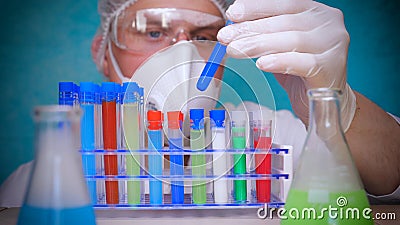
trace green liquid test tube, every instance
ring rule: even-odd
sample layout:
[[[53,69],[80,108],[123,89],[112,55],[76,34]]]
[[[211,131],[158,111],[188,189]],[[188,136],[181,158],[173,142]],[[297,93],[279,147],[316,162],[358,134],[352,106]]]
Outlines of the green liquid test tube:
[[[138,106],[139,104],[137,84],[136,86],[135,83],[123,83],[128,87],[124,87],[125,91],[124,96],[124,100],[122,109],[123,111],[123,126],[126,145],[127,149],[131,150],[131,153],[126,155],[126,170],[128,176],[140,176],[140,168],[141,156],[132,152],[133,151],[139,149],[139,136],[140,138],[139,129],[139,110]],[[141,204],[141,186],[140,181],[127,181],[127,186],[128,204]]]
[[[191,125],[190,138],[190,144],[192,151],[199,151],[204,150],[205,146],[204,123],[204,109],[191,109],[190,112]],[[192,182],[192,198],[194,204],[205,204],[207,199],[206,192],[206,184],[205,180],[199,180],[197,179]],[[199,177],[206,177],[206,158],[204,154],[191,155],[192,159],[192,175]]]
[[[245,127],[247,114],[243,111],[233,111],[232,114],[232,125],[231,123],[232,145],[233,149],[238,150],[245,150],[246,144]],[[246,202],[247,198],[247,183],[245,179],[234,180],[234,193],[235,201],[240,202]],[[242,175],[246,174],[246,154],[234,154],[234,175]]]

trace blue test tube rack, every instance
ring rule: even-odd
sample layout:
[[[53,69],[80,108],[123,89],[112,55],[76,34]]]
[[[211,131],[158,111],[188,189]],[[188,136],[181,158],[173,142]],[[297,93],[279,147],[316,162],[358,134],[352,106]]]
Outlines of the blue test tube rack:
[[[272,169],[273,173],[269,174],[257,174],[253,171],[239,175],[234,173],[232,169],[222,176],[213,174],[212,168],[207,168],[207,174],[203,177],[196,177],[191,175],[190,169],[185,169],[183,175],[171,175],[169,168],[165,166],[161,175],[152,175],[146,174],[133,176],[127,175],[110,176],[102,175],[94,175],[96,176],[85,175],[86,181],[105,181],[109,180],[132,181],[140,181],[146,186],[152,180],[156,179],[163,182],[163,189],[162,203],[158,202],[153,204],[150,200],[150,195],[149,190],[145,190],[144,197],[139,204],[129,204],[126,202],[121,202],[113,205],[102,203],[93,204],[97,208],[116,208],[139,209],[182,209],[233,208],[241,208],[245,207],[254,208],[262,207],[266,204],[270,207],[282,207],[290,186],[292,178],[292,147],[273,144],[273,147],[268,154],[271,154],[273,167]],[[249,190],[251,198],[244,202],[239,202],[235,201],[234,196],[233,184],[235,180],[245,180],[249,181],[264,180],[271,180],[272,186],[271,200],[269,203],[259,202],[257,200],[255,186]],[[155,154],[163,156],[163,158],[170,157],[176,155],[187,155],[189,156],[197,154],[211,155],[222,152],[226,153],[229,157],[233,158],[234,154],[239,154],[238,150],[234,149],[219,150],[209,149],[194,152],[190,149],[183,149],[179,152],[171,151],[167,148],[164,148],[156,152],[145,149],[136,150],[134,154],[141,155],[147,157]],[[199,179],[207,181],[207,201],[203,204],[194,204],[192,200],[191,186],[191,182]],[[217,179],[223,179],[228,182],[230,187],[228,195],[229,197],[228,201],[224,203],[214,201],[212,182]],[[183,203],[174,203],[171,194],[171,185],[182,181],[185,185],[185,190]],[[111,152],[100,149],[96,149],[90,152],[86,151],[81,151],[82,154],[88,154],[101,155],[108,154],[123,155],[132,154],[132,151],[122,149]],[[265,152],[254,149],[241,150],[240,154],[252,155],[259,154],[265,154]]]
[[[95,84],[83,83],[80,88],[80,104],[91,114],[86,114],[83,121],[85,126],[81,128],[82,144],[80,151],[84,164],[84,176],[87,182],[94,208],[103,209],[107,208],[130,209],[211,209],[216,208],[221,209],[244,208],[275,207],[283,207],[293,177],[292,146],[272,144],[272,149],[268,152],[272,159],[272,165],[271,174],[257,174],[253,169],[241,174],[234,174],[233,155],[243,154],[251,158],[258,154],[266,154],[266,152],[255,149],[250,146],[244,149],[206,149],[194,151],[190,149],[183,148],[173,152],[169,147],[158,148],[157,151],[144,148],[144,133],[139,137],[140,149],[125,149],[122,144],[115,150],[105,150],[100,136],[96,130],[102,125],[97,123],[99,107]],[[116,175],[105,175],[102,160],[105,156],[110,156],[114,155],[120,158],[133,154],[143,158],[161,158],[165,162],[157,174],[149,174],[148,166],[143,162],[140,174],[131,174],[121,171]],[[117,181],[122,184],[132,181],[140,182],[141,186],[140,202],[133,204],[129,204],[126,198],[120,198],[117,204],[106,204],[104,185],[105,181]],[[271,180],[271,199],[268,203],[257,201],[256,185],[250,185],[246,201],[236,201],[234,195],[234,183],[238,180],[245,180],[252,184],[259,180]],[[193,176],[190,166],[183,166],[183,171],[178,173],[171,170],[171,166],[165,165],[167,157],[171,159],[183,156],[189,157],[200,154],[206,156],[207,161],[206,174],[201,176]],[[59,104],[77,105],[74,95],[74,86],[76,92],[77,86],[71,82],[61,82],[59,88]],[[193,183],[200,180],[206,182],[207,190],[206,203],[195,204],[192,197]],[[227,158],[231,159],[225,174],[214,174],[211,158],[222,153],[226,154]],[[213,182],[217,180],[225,180],[228,184],[228,197],[227,202],[215,201]],[[151,189],[149,184],[155,181],[162,186],[156,201],[151,201]],[[174,198],[172,193],[176,188],[176,184],[183,184],[183,199]],[[140,103],[142,103],[143,89],[140,93]],[[95,112],[92,119],[92,111],[85,108],[93,108]],[[248,161],[247,169],[254,162]],[[117,165],[124,169],[127,165]],[[145,123],[139,121],[141,128]],[[118,163],[122,164],[126,161],[122,160]],[[140,115],[139,120],[145,120]],[[121,193],[122,197],[128,193]]]

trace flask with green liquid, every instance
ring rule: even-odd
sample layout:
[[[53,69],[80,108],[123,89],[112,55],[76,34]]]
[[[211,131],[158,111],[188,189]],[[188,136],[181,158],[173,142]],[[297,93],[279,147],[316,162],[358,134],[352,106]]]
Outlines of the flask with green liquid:
[[[356,224],[367,225],[373,224],[372,216],[368,200],[357,170],[353,161],[341,125],[339,97],[340,99],[340,91],[324,88],[321,89],[312,89],[308,91],[310,112],[309,117],[309,124],[308,135],[303,148],[298,166],[295,172],[293,182],[286,201],[284,215],[281,219],[281,225],[304,224],[312,225],[314,224],[323,225],[325,224],[346,225]]]

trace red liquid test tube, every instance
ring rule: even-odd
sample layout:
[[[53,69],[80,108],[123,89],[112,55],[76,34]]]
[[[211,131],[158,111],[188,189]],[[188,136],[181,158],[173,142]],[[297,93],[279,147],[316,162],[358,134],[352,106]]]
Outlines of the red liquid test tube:
[[[263,120],[262,117],[256,122],[253,132],[254,147],[259,152],[255,156],[255,168],[256,174],[260,174],[263,175],[267,174],[271,174],[271,154],[268,152],[271,148],[272,141],[271,136],[271,120]],[[256,189],[257,201],[260,203],[266,203],[270,202],[271,198],[271,180],[256,180]]]
[[[271,144],[271,137],[261,137],[263,136],[259,137],[258,142],[256,146],[259,151],[264,151],[267,153],[263,154],[255,154],[256,172],[258,174],[271,174],[271,154],[269,154],[269,152]],[[256,183],[256,190],[257,198],[258,202],[266,203],[270,202],[271,190],[271,180],[257,180]]]
[[[102,113],[103,131],[103,135],[104,149],[107,151],[113,151],[117,149],[117,139],[116,116],[116,101],[115,84],[111,82],[104,82],[102,85]],[[119,204],[119,198],[118,181],[105,181],[106,191],[106,204]],[[118,168],[117,155],[109,155],[105,154],[104,157],[105,175],[118,175]]]

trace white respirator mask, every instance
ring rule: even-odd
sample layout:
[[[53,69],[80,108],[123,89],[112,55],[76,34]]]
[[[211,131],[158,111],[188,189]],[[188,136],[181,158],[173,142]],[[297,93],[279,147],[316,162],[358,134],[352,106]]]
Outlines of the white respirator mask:
[[[165,113],[169,111],[182,111],[186,116],[191,108],[202,108],[207,111],[214,108],[218,100],[221,87],[220,81],[215,79],[211,82],[210,87],[204,92],[199,91],[196,87],[197,81],[206,63],[205,59],[201,57],[197,48],[192,42],[186,41],[179,41],[179,42],[155,54],[139,67],[133,75],[130,81],[137,82],[140,86],[144,87],[146,107],[149,109],[154,109],[159,110]]]

